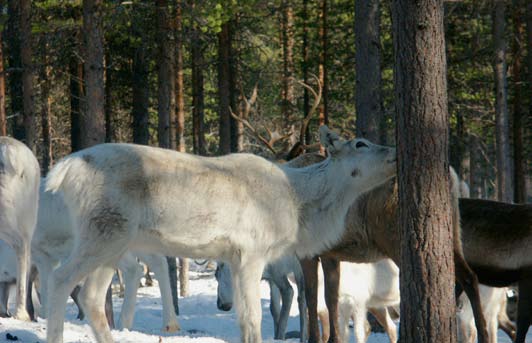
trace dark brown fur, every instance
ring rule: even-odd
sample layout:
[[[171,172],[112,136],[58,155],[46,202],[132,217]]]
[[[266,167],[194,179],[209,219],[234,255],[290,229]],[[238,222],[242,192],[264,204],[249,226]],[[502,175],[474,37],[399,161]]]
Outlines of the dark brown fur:
[[[396,182],[393,180],[364,195],[351,207],[346,218],[346,232],[337,245],[320,256],[323,258],[356,262],[373,262],[388,257],[400,265],[400,233],[397,221],[397,211],[398,199]],[[454,228],[456,240],[454,246],[456,277],[457,282],[463,287],[471,301],[479,334],[479,342],[487,341],[487,333],[485,321],[482,314],[478,289],[478,281],[476,276],[463,258],[458,221],[458,214],[455,212],[455,220],[456,224]],[[323,264],[325,279],[325,288],[336,292],[326,292],[326,302],[330,311],[336,312],[338,304],[337,281],[339,277],[339,269],[332,263]],[[306,292],[309,313],[309,317],[317,318],[317,308],[313,305],[317,303],[311,299],[317,295],[316,289],[308,288]],[[337,315],[330,315],[330,333],[329,342],[337,342],[338,332]],[[310,331],[309,342],[319,342],[319,330],[316,320],[310,319],[309,324]],[[315,267],[309,268],[303,267],[307,286],[317,281],[317,271],[314,275]]]

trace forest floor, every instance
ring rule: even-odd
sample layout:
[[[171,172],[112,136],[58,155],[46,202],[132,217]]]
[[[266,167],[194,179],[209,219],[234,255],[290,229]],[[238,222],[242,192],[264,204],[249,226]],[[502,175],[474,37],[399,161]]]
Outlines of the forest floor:
[[[228,312],[219,311],[216,306],[216,291],[217,285],[212,272],[198,270],[190,272],[190,296],[179,299],[180,313],[179,320],[181,331],[170,334],[162,333],[161,301],[159,297],[159,289],[156,285],[152,287],[140,287],[133,327],[131,331],[126,330],[122,331],[114,330],[112,334],[116,342],[125,343],[156,343],[160,342],[177,343],[236,343],[240,341],[236,314],[234,309]],[[46,332],[46,320],[39,319],[37,323],[24,322],[9,318],[0,318],[0,342],[14,342],[7,339],[8,334],[18,337],[17,342],[36,343],[45,342]],[[65,343],[85,342],[94,342],[94,338],[87,322],[76,320],[77,309],[71,300],[68,301],[64,338]],[[266,282],[261,282],[261,288],[262,308],[263,312],[262,331],[264,342],[284,342],[273,340],[273,322],[269,310],[269,288]],[[299,331],[299,323],[296,296],[295,294],[288,326],[288,331]],[[374,333],[368,338],[368,343],[384,343],[390,342],[385,334]],[[113,299],[115,318],[117,320],[123,300],[115,295]],[[512,341],[499,329],[499,343]],[[299,342],[298,338],[284,341],[285,342]],[[354,342],[353,332],[349,342]],[[532,341],[532,332],[529,336]],[[11,299],[11,309],[13,304]]]

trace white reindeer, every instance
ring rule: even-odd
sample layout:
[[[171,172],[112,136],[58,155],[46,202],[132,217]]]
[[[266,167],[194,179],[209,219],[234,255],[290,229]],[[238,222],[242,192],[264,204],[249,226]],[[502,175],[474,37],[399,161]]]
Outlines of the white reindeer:
[[[507,287],[498,288],[480,285],[479,288],[484,317],[486,318],[489,341],[491,343],[497,343],[497,332],[499,325],[507,332],[512,339],[515,339],[515,327],[506,314],[507,294]],[[477,332],[469,299],[463,293],[459,299],[461,305],[457,315],[459,331],[459,342],[464,343],[472,343],[476,342]]]
[[[113,340],[103,313],[103,291],[98,285],[107,284],[113,274],[113,265],[127,249],[138,249],[173,256],[220,259],[232,266],[236,308],[238,312],[243,342],[261,342],[260,280],[264,266],[284,254],[313,255],[333,244],[342,236],[347,209],[359,195],[391,178],[395,172],[396,158],[395,149],[374,145],[365,140],[343,141],[325,126],[320,129],[320,141],[328,149],[330,157],[318,164],[298,169],[278,165],[251,154],[237,154],[215,158],[200,157],[157,148],[127,144],[103,144],[70,155],[56,165],[47,177],[47,190],[62,192],[76,225],[74,247],[68,260],[52,273],[49,280],[49,301],[55,305],[48,316],[47,338],[49,342],[62,342],[63,322],[67,297],[76,284],[89,274],[84,290],[87,294],[87,311],[94,334],[99,342],[109,342]]]
[[[61,194],[54,194],[44,190],[44,182],[39,192],[40,194],[37,226],[32,241],[32,259],[41,277],[39,293],[41,302],[40,316],[46,319],[46,313],[48,306],[48,284],[46,276],[50,275],[52,271],[68,258],[74,245],[74,226],[67,207]],[[177,331],[179,327],[172,303],[168,267],[165,257],[158,255],[139,253],[135,254],[128,252],[118,261],[117,266],[123,273],[126,287],[124,299],[118,324],[119,329],[128,329],[132,327],[136,297],[140,279],[142,275],[142,268],[137,261],[137,256],[150,267],[158,280],[163,306],[163,331],[171,332]],[[83,302],[82,296],[86,293],[81,292],[79,301]]]
[[[16,284],[17,270],[17,262],[15,253],[13,249],[4,241],[0,239],[0,317],[9,317],[8,304],[9,293],[12,286]]]
[[[395,343],[397,339],[396,326],[386,308],[398,305],[400,301],[399,286],[399,269],[391,259],[384,259],[374,263],[360,263],[340,262],[339,316],[339,329],[342,342],[349,342],[349,320],[353,317],[355,339],[357,343],[365,343],[369,334],[368,329],[367,316],[368,310],[372,313],[387,333],[391,343]],[[324,284],[322,268],[318,268],[318,309],[323,328],[323,336],[328,338],[328,313],[324,297]]]
[[[17,257],[16,308],[14,317],[23,320],[30,320],[26,307],[26,294],[30,262],[30,242],[35,226],[37,216],[38,196],[38,190],[40,179],[40,170],[37,160],[29,148],[17,140],[7,137],[0,137],[0,238],[13,247]]]
[[[306,342],[308,330],[306,304],[304,290],[305,285],[300,263],[296,256],[292,255],[288,255],[282,257],[266,266],[262,275],[262,279],[268,281],[270,288],[270,311],[273,318],[274,326],[274,339],[285,339],[287,324],[294,292],[289,280],[289,276],[293,275],[298,291],[298,302],[300,325],[300,342]],[[231,270],[229,265],[219,261],[215,274],[216,279],[218,283],[217,294],[217,307],[221,310],[228,311],[232,308],[233,298],[233,289],[231,281]]]

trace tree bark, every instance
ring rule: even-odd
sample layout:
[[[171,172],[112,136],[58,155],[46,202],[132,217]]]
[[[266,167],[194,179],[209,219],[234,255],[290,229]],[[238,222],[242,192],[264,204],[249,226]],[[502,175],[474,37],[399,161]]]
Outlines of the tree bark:
[[[105,54],[104,85],[105,83],[105,134],[106,132],[105,142],[112,142],[114,136],[112,118],[113,109],[112,108],[112,75],[110,67],[111,63],[111,57],[108,51]]]
[[[303,24],[302,61],[303,81],[308,85],[309,75],[309,71],[308,73],[309,65],[309,35],[308,12],[308,0],[303,0],[303,9],[302,16]],[[304,88],[303,93],[303,119],[307,116],[310,110],[310,104],[309,93],[308,89]],[[307,127],[305,134],[305,140],[302,144],[310,144],[311,140],[310,129]]]
[[[318,77],[322,86],[322,96],[321,103],[319,107],[319,125],[327,125],[329,121],[328,118],[328,96],[327,73],[327,51],[328,47],[327,30],[327,0],[320,0],[319,19],[320,23],[319,30],[320,51],[319,64],[319,73]]]
[[[5,74],[6,74],[4,66],[3,42],[3,30],[0,30],[0,136],[7,136],[7,124],[6,109],[5,98],[6,94],[5,83]],[[1,6],[0,8],[3,12],[3,6]]]
[[[232,101],[234,84],[232,72],[232,29],[231,20],[222,24],[221,32],[218,33],[218,84],[219,106],[218,112],[219,114],[219,154],[224,155],[233,152],[232,141],[232,118],[230,114],[230,106],[234,111],[234,99]]]
[[[394,47],[396,64],[394,69],[397,118],[399,208],[399,217],[401,228],[401,273],[400,277],[401,293],[401,342],[456,342],[454,284],[453,239],[448,154],[449,119],[447,109],[445,44],[443,20],[444,15],[443,0],[422,0],[415,2],[407,0],[394,0],[393,5],[393,17]]]
[[[355,66],[356,82],[355,93],[356,115],[356,133],[357,137],[363,137],[373,142],[377,142],[381,143],[382,134],[379,132],[380,124],[383,119],[383,112],[381,96],[380,33],[380,15],[379,0],[355,0]]]
[[[85,96],[86,110],[85,115],[81,116],[81,144],[83,148],[88,147],[105,142],[106,135],[105,128],[104,61],[103,9],[103,0],[83,0],[83,25],[85,62],[84,66],[85,88]]]
[[[31,22],[31,0],[20,0],[20,8],[21,48],[21,55],[23,72],[22,76],[23,84],[23,103],[24,113],[23,117],[25,133],[25,142],[35,155],[36,153],[36,143],[37,137],[36,133],[35,114],[33,76],[32,47]]]
[[[188,296],[189,290],[189,259],[187,258],[179,258],[180,267],[179,271],[180,293],[182,297],[184,297]]]
[[[185,111],[184,88],[184,77],[183,54],[183,39],[182,16],[182,0],[177,0],[176,17],[176,87],[175,85],[176,93],[176,108],[177,126],[176,130],[177,138],[177,150],[181,152],[186,152],[185,137]]]
[[[283,72],[282,81],[281,104],[281,111],[284,119],[285,127],[288,127],[292,119],[292,115],[294,106],[294,84],[293,80],[294,76],[294,58],[293,54],[294,44],[294,14],[291,0],[283,0],[281,5],[282,7],[282,23],[281,28],[283,59]]]
[[[84,99],[83,74],[83,65],[75,54],[71,54],[69,65],[70,89],[70,119],[71,125],[70,129],[71,147],[71,153],[82,149],[81,134],[81,122],[82,112],[81,99]]]
[[[493,14],[493,29],[494,59],[493,66],[495,77],[495,88],[496,92],[495,96],[496,102],[495,106],[496,126],[496,143],[498,199],[502,201],[509,202],[513,201],[512,167],[510,151],[509,116],[507,100],[507,76],[506,53],[505,26],[505,13],[506,1],[502,0],[495,0]]]
[[[51,67],[48,60],[48,43],[44,41],[42,52],[42,60],[45,64],[41,68],[41,78],[43,82],[41,89],[42,108],[41,109],[41,122],[43,143],[42,144],[42,162],[41,167],[42,171],[42,175],[46,175],[51,167],[53,162],[52,135],[51,125],[52,99],[50,95],[51,84],[52,82]],[[46,37],[42,38],[46,40]]]
[[[513,176],[514,186],[514,202],[519,203],[526,203],[526,198],[525,160],[524,156],[523,133],[523,111],[524,107],[522,103],[522,65],[523,59],[525,30],[523,20],[525,13],[524,9],[525,2],[521,0],[513,0],[513,37],[512,41],[513,59],[512,71],[513,77],[514,96],[513,107],[513,149],[514,161],[513,168],[514,172]]]
[[[148,111],[149,105],[149,97],[148,62],[146,56],[146,48],[143,34],[140,37],[140,44],[134,53],[132,67],[132,95],[133,101],[132,106],[133,128],[133,142],[138,144],[149,145],[149,115]]]
[[[12,130],[14,138],[25,142],[24,116],[23,99],[22,74],[21,43],[20,24],[21,8],[20,10],[21,3],[17,0],[9,0],[8,3],[7,41],[8,45],[8,56],[10,72],[8,78],[8,82],[10,90],[10,106],[12,115],[14,118],[12,124]]]
[[[167,0],[157,0],[157,30],[158,52],[158,139],[160,147],[175,149],[175,137],[171,139],[171,128],[172,118],[175,122],[175,108],[172,102],[175,99],[174,88],[175,79],[174,74],[174,55],[175,51],[173,43],[173,34],[171,26]]]
[[[203,70],[204,66],[203,47],[202,37],[200,35],[200,31],[196,24],[193,24],[191,36],[192,36],[191,44],[192,66],[192,105],[193,127],[193,153],[200,155],[206,155],[206,146],[204,132],[204,81]],[[195,6],[193,1],[191,7]]]

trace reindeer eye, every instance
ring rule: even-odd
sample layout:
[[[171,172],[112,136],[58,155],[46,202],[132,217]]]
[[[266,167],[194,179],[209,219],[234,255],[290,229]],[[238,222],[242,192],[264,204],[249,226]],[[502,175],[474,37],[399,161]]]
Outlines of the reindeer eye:
[[[368,148],[368,145],[365,143],[361,141],[359,141],[357,142],[355,147],[358,149],[359,148],[364,148],[362,147]]]

